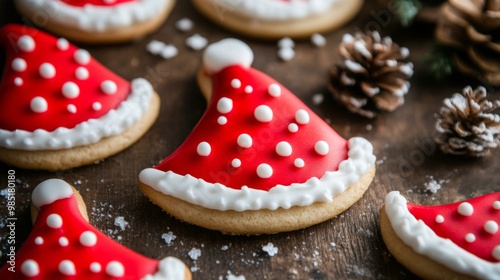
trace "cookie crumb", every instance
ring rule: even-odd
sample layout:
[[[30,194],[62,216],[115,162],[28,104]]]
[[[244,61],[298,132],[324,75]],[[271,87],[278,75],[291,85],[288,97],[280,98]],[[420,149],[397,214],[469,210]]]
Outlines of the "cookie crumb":
[[[273,245],[272,243],[268,243],[268,244],[262,247],[262,250],[268,253],[269,256],[273,256],[277,254],[278,252],[278,248]]]
[[[185,17],[180,19],[175,23],[175,27],[180,31],[185,32],[192,30],[192,29],[194,26],[194,25],[193,21],[188,18]]]
[[[186,39],[186,45],[192,49],[195,50],[200,50],[204,48],[205,48],[208,43],[208,40],[204,37],[199,34],[194,34]]]
[[[114,225],[120,227],[121,230],[124,231],[126,227],[127,227],[129,223],[126,221],[125,220],[123,216],[119,216],[115,218]]]
[[[326,45],[326,38],[322,35],[318,33],[313,33],[311,37],[311,42],[312,42],[314,46],[318,47],[322,47]]]
[[[164,238],[165,243],[170,246],[171,246],[173,242],[176,238],[177,236],[172,233],[174,232],[170,231],[167,233],[163,233],[161,237],[163,240]]]
[[[197,248],[192,248],[188,253],[189,257],[193,260],[197,260],[201,255],[201,250]]]

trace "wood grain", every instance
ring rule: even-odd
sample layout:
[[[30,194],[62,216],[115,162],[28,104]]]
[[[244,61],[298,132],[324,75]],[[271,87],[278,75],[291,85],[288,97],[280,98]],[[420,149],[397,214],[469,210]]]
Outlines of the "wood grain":
[[[327,35],[327,47],[317,49],[308,41],[296,42],[296,57],[286,64],[278,59],[276,43],[244,39],[256,52],[254,67],[271,75],[291,90],[344,137],[362,136],[372,141],[377,157],[377,173],[371,186],[361,199],[347,211],[336,218],[306,229],[287,233],[253,236],[229,236],[180,222],[161,211],[144,196],[137,186],[137,178],[140,171],[157,163],[176,149],[187,136],[203,114],[206,103],[196,84],[196,74],[200,66],[202,52],[188,49],[184,40],[193,33],[199,33],[213,42],[226,37],[242,37],[221,29],[199,15],[187,1],[178,1],[172,14],[158,32],[134,43],[97,47],[85,46],[93,56],[106,66],[125,78],[146,77],[163,99],[159,119],[145,136],[130,148],[97,164],[65,171],[53,172],[23,170],[0,164],[0,189],[7,187],[7,170],[14,170],[17,178],[16,185],[17,218],[16,239],[18,245],[26,239],[31,227],[29,204],[31,190],[43,180],[55,177],[68,181],[80,191],[87,205],[91,222],[99,229],[128,247],[152,258],[159,258],[171,255],[183,260],[193,271],[194,279],[224,279],[230,273],[253,279],[417,279],[414,275],[398,263],[388,252],[382,240],[378,225],[380,208],[386,194],[392,190],[400,190],[411,202],[427,204],[440,204],[464,199],[498,190],[500,181],[499,160],[500,151],[494,151],[492,157],[481,159],[467,159],[441,154],[432,140],[435,120],[434,115],[443,99],[467,85],[477,86],[479,81],[458,76],[437,82],[429,77],[426,66],[421,59],[431,50],[433,26],[419,25],[404,29],[397,26],[394,13],[383,1],[368,1],[358,17],[341,29]],[[384,114],[371,121],[351,114],[333,101],[326,91],[327,72],[330,66],[340,59],[336,48],[345,32],[378,28],[383,35],[389,35],[401,45],[409,48],[415,69],[411,90],[404,106],[392,113]],[[144,46],[153,39],[175,44],[179,49],[179,55],[170,61],[147,53]],[[12,22],[26,22],[15,11],[11,0],[0,2],[0,25]],[[174,25],[182,16],[194,20],[195,28],[191,32],[183,33],[175,29]],[[5,263],[8,228],[0,227],[2,253],[1,264]],[[425,191],[425,184],[435,180],[443,186],[435,195]],[[261,248],[271,242],[279,250],[275,256],[270,256]],[[122,216],[129,223],[124,231],[114,224],[115,218]],[[170,231],[177,237],[168,246],[160,236]],[[7,201],[0,197],[0,215],[5,222]],[[187,253],[193,248],[201,249],[201,256],[196,260],[191,259]],[[325,99],[320,105],[314,105],[312,98],[315,93],[322,93]],[[490,98],[500,98],[499,93],[491,93]]]

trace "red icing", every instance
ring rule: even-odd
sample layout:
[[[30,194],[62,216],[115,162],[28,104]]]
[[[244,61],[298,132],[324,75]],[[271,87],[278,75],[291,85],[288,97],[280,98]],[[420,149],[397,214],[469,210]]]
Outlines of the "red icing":
[[[17,251],[15,273],[7,269],[11,266],[7,263],[0,271],[0,279],[6,280],[11,279],[34,279],[38,280],[71,279],[140,279],[149,274],[153,275],[157,270],[159,261],[147,258],[121,245],[105,235],[88,223],[80,214],[74,195],[68,198],[58,200],[48,205],[42,206],[31,233],[21,248]],[[39,275],[35,277],[25,277],[21,270],[22,263],[30,259],[36,261],[39,267]],[[112,261],[118,261],[124,266],[124,277],[114,278],[106,274],[106,265]],[[80,235],[86,231],[92,231],[97,237],[97,244],[91,247],[82,246],[79,241]],[[76,276],[66,276],[60,273],[58,267],[63,260],[69,260],[74,263]],[[46,221],[48,216],[55,213],[61,216],[63,223],[61,228],[55,229],[49,227]],[[101,272],[97,273],[90,271],[90,264],[97,261],[101,266]],[[59,244],[59,237],[66,237],[69,242],[69,246],[63,247]],[[43,237],[43,244],[39,245],[35,244],[36,237]]]
[[[500,226],[500,210],[494,209],[492,204],[496,201],[500,201],[500,192],[495,193],[467,200],[474,207],[474,213],[470,216],[463,216],[456,211],[462,202],[436,206],[422,206],[409,203],[407,205],[410,212],[414,215],[417,220],[421,220],[435,232],[438,236],[449,239],[465,250],[485,260],[492,262],[500,262],[500,260],[495,259],[492,254],[494,247],[500,244],[500,230],[494,234],[489,233],[484,230],[484,224],[489,220],[494,221]],[[475,234],[475,241],[471,243],[466,241],[465,236],[470,233]],[[444,222],[440,223],[436,222],[436,215],[440,215],[444,217]]]
[[[255,189],[268,190],[278,184],[287,185],[294,183],[303,183],[312,177],[320,178],[328,171],[336,171],[340,162],[347,158],[347,141],[341,137],[328,125],[289,91],[281,85],[281,96],[273,97],[267,93],[269,85],[277,82],[263,73],[252,68],[246,69],[239,66],[230,66],[212,76],[213,96],[203,117],[180,148],[154,168],[164,171],[171,171],[183,175],[189,174],[211,183],[220,183],[238,190],[244,185]],[[273,120],[269,123],[263,123],[256,120],[254,116],[255,107],[265,104],[273,110]],[[295,123],[295,112],[300,109],[307,111],[310,117],[309,124],[298,124],[299,132],[293,133],[288,130],[289,123]],[[274,149],[280,141],[286,141],[291,144],[293,151],[290,157],[279,156]],[[217,111],[218,100],[223,97],[231,98],[233,102],[233,108],[229,113],[223,114]],[[260,178],[256,172],[257,166],[263,163],[269,164],[273,169],[273,175],[267,179]],[[329,143],[329,153],[325,157],[315,153],[314,146],[320,139]],[[240,148],[237,143],[238,136],[244,133],[249,134],[253,140],[252,148]],[[204,141],[211,145],[211,152],[209,156],[203,157],[197,154],[197,145]],[[295,158],[302,158],[306,165],[302,168],[294,167]],[[241,159],[241,165],[238,169],[231,166],[231,161],[235,158]],[[240,79],[241,87],[235,90],[231,85],[232,79]],[[221,126],[217,121],[220,116],[227,117],[227,124]],[[253,87],[253,92],[249,94],[243,90],[249,85]]]
[[[118,5],[123,3],[134,2],[138,2],[138,0],[58,0],[72,6],[82,7],[86,5],[103,6],[113,6]]]
[[[33,131],[37,129],[44,129],[48,131],[52,131],[60,127],[71,128],[82,122],[105,115],[109,110],[117,108],[120,103],[127,98],[130,91],[130,86],[129,82],[114,74],[92,58],[88,64],[82,65],[76,62],[73,56],[78,47],[69,44],[68,50],[59,50],[57,46],[57,39],[39,30],[19,25],[7,25],[0,30],[0,44],[6,50],[7,58],[4,72],[0,85],[0,128],[11,131],[18,129]],[[80,91],[79,96],[73,99],[66,98],[62,93],[62,88],[65,83],[70,81],[78,85]],[[30,108],[30,103],[33,98],[41,95],[47,102],[48,106],[47,112],[35,113]],[[22,35],[28,35],[35,40],[35,49],[29,53],[19,49],[17,42]],[[38,71],[42,63],[49,63],[53,65],[56,71],[55,77],[48,79],[43,78]],[[101,83],[106,80],[113,81],[117,86],[117,93],[110,95],[106,94],[100,89]],[[21,58],[26,61],[27,67],[22,73],[12,69],[12,61],[17,58]],[[76,78],[75,71],[80,66],[88,70],[89,76],[87,80],[80,80]],[[95,101],[101,103],[102,108],[96,112],[92,107]],[[69,112],[68,107],[72,103],[77,109],[76,113]],[[14,82],[17,77],[23,80],[22,85],[17,86]]]

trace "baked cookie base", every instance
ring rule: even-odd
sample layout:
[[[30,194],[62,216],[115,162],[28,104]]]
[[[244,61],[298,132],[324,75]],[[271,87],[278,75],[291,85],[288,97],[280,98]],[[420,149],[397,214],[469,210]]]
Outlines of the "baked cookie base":
[[[418,276],[425,279],[452,279],[456,280],[475,279],[474,277],[458,273],[443,265],[423,255],[417,253],[409,246],[404,243],[396,234],[393,229],[390,221],[385,211],[385,206],[383,206],[380,215],[380,228],[383,239],[389,251],[399,263],[400,263],[413,273]]]
[[[364,0],[344,0],[332,6],[329,11],[316,15],[301,19],[278,21],[254,19],[240,14],[234,11],[222,8],[206,0],[192,0],[193,4],[201,13],[214,22],[234,32],[248,36],[261,39],[279,39],[285,37],[297,38],[297,39],[310,37],[313,33],[324,33],[330,31],[339,27],[357,15],[362,7]]]
[[[131,26],[118,28],[111,28],[103,32],[96,32],[86,31],[78,28],[72,27],[53,21],[49,19],[40,26],[44,29],[67,39],[73,41],[91,44],[106,44],[126,42],[140,38],[155,31],[165,20],[173,8],[176,0],[170,0],[163,10],[154,17],[144,22],[139,23],[135,23]],[[36,19],[38,10],[24,4],[19,1],[14,1],[16,7],[18,11],[32,22],[38,24]]]
[[[152,97],[149,105],[143,116],[133,125],[128,129],[120,134],[104,138],[98,142],[93,144],[75,147],[70,149],[33,151],[8,149],[0,147],[0,161],[19,168],[54,171],[68,169],[94,163],[109,156],[116,154],[132,145],[148,131],[158,117],[160,106],[160,99],[157,93],[153,93]]]
[[[226,234],[233,234],[238,235],[245,234],[249,235],[264,234],[268,234],[291,231],[308,227],[330,219],[336,216],[351,206],[360,199],[368,188],[375,174],[375,166],[368,171],[357,182],[349,186],[344,192],[333,197],[333,202],[320,202],[314,203],[308,206],[295,206],[288,209],[280,208],[276,210],[250,210],[241,212],[230,210],[226,211],[222,211],[201,207],[162,193],[139,181],[139,186],[141,189],[151,201],[173,216],[180,220],[209,229],[220,231]]]

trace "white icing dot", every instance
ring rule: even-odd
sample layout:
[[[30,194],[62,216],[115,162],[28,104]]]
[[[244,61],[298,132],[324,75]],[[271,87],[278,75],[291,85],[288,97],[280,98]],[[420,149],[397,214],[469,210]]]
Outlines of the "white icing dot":
[[[28,259],[24,261],[21,266],[21,271],[23,274],[24,275],[28,277],[34,277],[39,275],[39,267],[38,263],[34,260],[30,259]]]
[[[42,63],[39,68],[39,73],[43,78],[48,79],[54,78],[56,74],[56,70],[54,66],[52,64],[48,63]]]
[[[219,116],[221,117],[218,117],[217,121],[219,125],[225,125],[227,122],[227,118],[223,116]]]
[[[233,108],[233,103],[232,99],[226,97],[223,97],[218,101],[217,106],[217,111],[223,114],[229,113]]]
[[[75,75],[78,80],[84,80],[88,79],[89,75],[89,71],[84,67],[81,67],[81,66],[77,68],[75,72]]]
[[[75,266],[73,262],[69,260],[64,260],[62,261],[61,261],[58,268],[60,273],[64,275],[69,276],[76,275],[76,273]]]
[[[319,141],[315,144],[314,148],[317,154],[318,153],[320,155],[327,155],[329,151],[329,146],[327,142],[323,141]]]
[[[466,234],[465,238],[466,242],[471,243],[473,243],[476,239],[475,235],[471,233],[467,233],[469,234]]]
[[[252,138],[250,135],[244,133],[244,134],[239,135],[237,139],[237,143],[240,147],[245,148],[249,148],[251,147],[253,143],[253,139]]]
[[[61,246],[65,247],[69,245],[69,240],[65,237],[60,237],[58,241],[60,246]]]
[[[236,158],[232,160],[231,165],[231,166],[235,168],[239,168],[240,167],[242,163],[240,159]]]
[[[25,71],[27,67],[27,64],[25,60],[21,58],[15,58],[12,62],[11,66],[14,71],[21,72]]]
[[[252,93],[253,91],[253,87],[249,85],[245,87],[244,92],[248,94]]]
[[[102,109],[102,104],[99,102],[94,102],[92,105],[92,109],[96,111],[98,111]]]
[[[488,220],[484,225],[484,230],[489,233],[491,234],[495,234],[497,233],[499,228],[498,224],[494,221],[492,220]]]
[[[73,99],[79,96],[80,90],[77,84],[73,82],[65,82],[62,87],[62,92],[63,96],[69,99]]]
[[[75,105],[73,104],[69,104],[68,106],[67,104],[67,108],[68,112],[73,113],[73,114],[77,112],[77,109]]]
[[[281,156],[286,157],[290,156],[292,153],[292,147],[289,143],[285,141],[282,141],[277,144],[275,149],[277,154]]]
[[[81,49],[77,49],[74,54],[74,58],[76,62],[82,65],[85,65],[89,63],[91,58],[89,52],[85,50]]]
[[[31,36],[27,35],[23,35],[18,39],[17,44],[20,49],[25,52],[32,52],[35,48],[35,42],[33,38]]]
[[[438,223],[439,223],[439,224],[444,222],[444,217],[441,215],[437,215],[435,219],[435,222]]]
[[[263,122],[270,122],[273,118],[273,112],[271,108],[269,106],[265,105],[261,105],[257,107],[254,112],[254,116],[258,121]]]
[[[299,128],[298,125],[294,123],[290,123],[288,126],[288,130],[293,133],[299,132],[298,131]]]
[[[258,166],[256,171],[258,176],[263,179],[266,179],[271,177],[273,173],[273,170],[271,166],[267,164],[263,163]]]
[[[299,158],[298,158],[294,160],[294,166],[298,168],[303,168],[305,165],[305,163],[303,159]]]
[[[30,105],[31,110],[36,113],[41,113],[46,112],[48,108],[48,104],[46,100],[42,97],[39,96],[35,97],[31,100]]]
[[[202,156],[206,156],[210,155],[211,151],[211,147],[209,143],[207,142],[200,142],[197,147],[197,151],[198,155]]]
[[[116,277],[120,277],[124,276],[125,271],[124,267],[120,262],[116,261],[112,261],[108,263],[106,267],[106,272],[109,276]]]
[[[496,210],[500,210],[500,201],[496,201],[494,202],[492,207]]]
[[[297,123],[302,124],[308,124],[310,120],[310,118],[308,112],[302,109],[300,109],[296,112],[295,117],[295,119]]]
[[[40,236],[39,236],[35,238],[34,243],[37,245],[42,245],[44,243],[44,239]]]
[[[56,214],[51,214],[47,217],[46,221],[47,225],[51,228],[57,229],[61,227],[63,223],[62,217],[60,215]]]
[[[102,82],[100,88],[101,86],[101,90],[106,94],[111,95],[116,93],[117,91],[117,86],[115,82],[108,80],[106,80]]]
[[[95,233],[90,231],[85,231],[80,235],[79,240],[80,244],[87,247],[91,247],[95,245],[97,242],[97,237]]]
[[[470,216],[472,215],[474,211],[473,207],[470,203],[466,202],[462,202],[458,207],[457,211],[460,215],[465,216]]]
[[[56,43],[59,50],[63,51],[68,50],[69,46],[69,42],[64,38],[59,38]]]
[[[233,79],[231,82],[231,86],[236,89],[240,88],[241,86],[242,85],[240,80],[238,79]]]
[[[23,79],[19,77],[16,77],[14,80],[14,84],[17,86],[22,86],[23,84]]]
[[[495,246],[493,250],[492,255],[495,259],[500,261],[500,245],[496,245],[498,246]]]
[[[100,264],[96,262],[92,262],[90,265],[90,271],[94,273],[98,273],[102,271],[101,270],[102,268]]]
[[[281,90],[280,85],[272,83],[268,88],[268,92],[271,96],[275,97],[279,97],[281,94]]]

